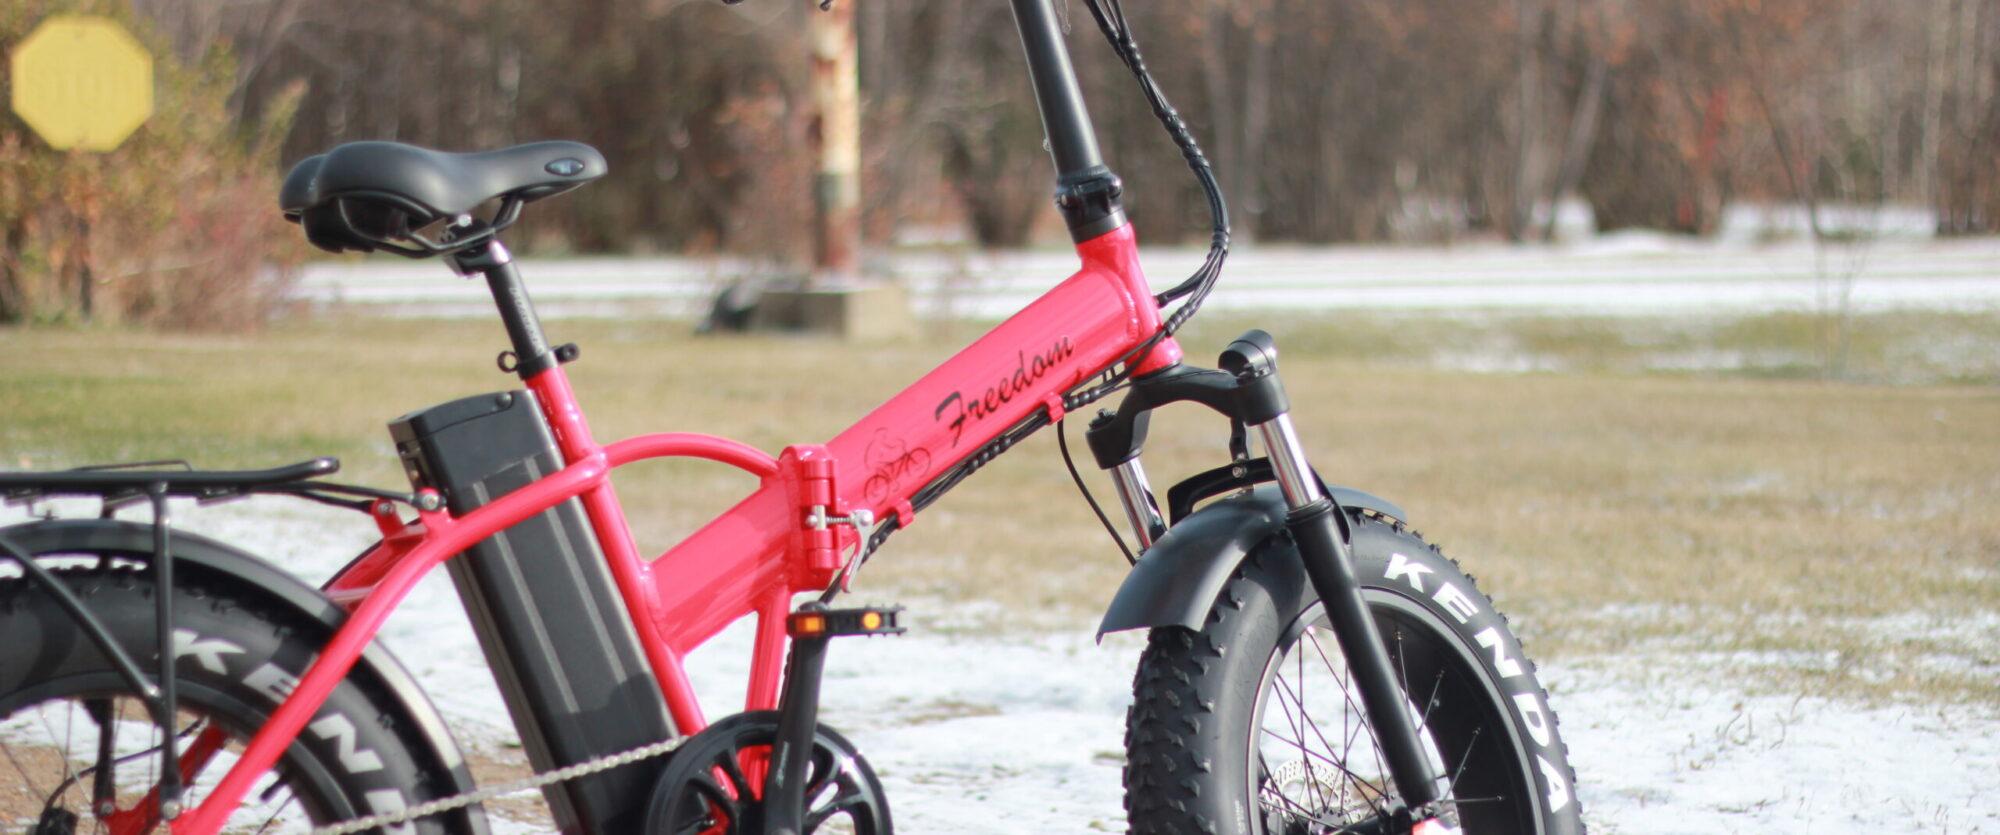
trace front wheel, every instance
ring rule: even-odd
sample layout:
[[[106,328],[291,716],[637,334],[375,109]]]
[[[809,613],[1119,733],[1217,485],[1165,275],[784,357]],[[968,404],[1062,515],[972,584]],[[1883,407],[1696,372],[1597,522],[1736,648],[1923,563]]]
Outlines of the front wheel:
[[[1252,551],[1225,585],[1199,631],[1176,626],[1153,629],[1134,683],[1135,703],[1128,716],[1126,800],[1133,833],[1292,833],[1409,832],[1408,816],[1395,790],[1334,636],[1290,542],[1275,536]],[[1444,798],[1456,807],[1464,833],[1570,833],[1583,831],[1563,742],[1534,670],[1502,618],[1455,564],[1400,525],[1369,517],[1350,517],[1358,576],[1434,768],[1450,783]]]

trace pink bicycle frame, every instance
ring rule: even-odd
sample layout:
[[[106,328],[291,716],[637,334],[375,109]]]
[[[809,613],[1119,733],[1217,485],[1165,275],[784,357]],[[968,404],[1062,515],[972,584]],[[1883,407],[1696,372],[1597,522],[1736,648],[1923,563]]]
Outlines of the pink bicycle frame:
[[[198,806],[171,822],[178,835],[218,832],[259,776],[268,771],[319,709],[412,586],[435,566],[494,534],[573,497],[580,497],[678,729],[693,734],[707,724],[681,664],[686,654],[746,614],[759,616],[745,709],[769,709],[777,705],[786,639],[784,623],[796,593],[824,589],[841,570],[841,553],[858,542],[854,531],[805,523],[813,508],[837,517],[861,508],[906,528],[915,521],[911,495],[1004,432],[1044,409],[1051,422],[1062,418],[1062,395],[1125,359],[1139,374],[1170,366],[1182,356],[1172,338],[1161,339],[1142,356],[1126,358],[1160,329],[1159,312],[1138,262],[1135,235],[1128,224],[1076,245],[1082,269],[825,444],[787,447],[777,458],[727,438],[679,433],[647,435],[599,446],[559,364],[525,381],[538,397],[568,466],[463,516],[421,509],[415,522],[404,522],[386,502],[377,508],[385,540],[327,587],[351,615],[216,787]],[[618,465],[658,457],[697,457],[733,465],[761,478],[759,489],[654,561],[641,560],[608,475]]]

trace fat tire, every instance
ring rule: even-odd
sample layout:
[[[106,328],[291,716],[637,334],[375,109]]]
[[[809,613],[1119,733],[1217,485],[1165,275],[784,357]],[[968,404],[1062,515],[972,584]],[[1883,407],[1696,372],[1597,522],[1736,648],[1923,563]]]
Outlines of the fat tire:
[[[1284,831],[1260,804],[1249,775],[1262,758],[1253,752],[1253,717],[1271,685],[1267,674],[1281,650],[1320,609],[1289,539],[1279,534],[1250,550],[1218,595],[1199,631],[1180,626],[1154,627],[1137,670],[1127,724],[1126,804],[1132,833],[1257,833]],[[1544,690],[1505,620],[1456,564],[1399,523],[1375,516],[1349,513],[1357,574],[1397,666],[1426,654],[1470,681],[1451,702],[1452,715],[1431,714],[1427,721],[1443,750],[1446,738],[1471,734],[1504,743],[1483,758],[1502,763],[1489,774],[1459,774],[1458,794],[1469,797],[1504,796],[1506,803],[1466,803],[1459,807],[1467,835],[1520,832],[1582,833],[1572,771]]]
[[[173,590],[175,634],[186,633],[174,664],[181,712],[201,714],[223,725],[239,746],[267,718],[330,636],[325,626],[284,606],[245,580],[212,572],[182,571]],[[413,722],[402,715],[388,692],[356,675],[341,682],[276,767],[317,827],[373,813],[396,811],[437,797],[451,779],[416,753],[424,750]],[[17,576],[0,582],[0,721],[27,707],[55,699],[130,694],[130,688],[65,610],[32,581]],[[150,677],[157,668],[156,593],[151,571],[102,559],[92,566],[55,572]],[[467,831],[466,810],[409,822],[391,831],[430,833]],[[212,786],[223,770],[214,762],[198,776],[198,786]],[[91,821],[89,809],[76,809],[84,821]],[[9,786],[0,791],[21,792],[25,787]]]

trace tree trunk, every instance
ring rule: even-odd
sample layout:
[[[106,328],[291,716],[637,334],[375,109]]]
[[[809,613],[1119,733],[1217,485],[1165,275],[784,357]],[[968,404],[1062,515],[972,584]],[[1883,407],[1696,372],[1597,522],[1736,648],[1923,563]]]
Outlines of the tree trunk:
[[[1933,0],[1927,30],[1927,47],[1923,110],[1921,119],[1920,158],[1916,172],[1919,179],[1918,190],[1925,204],[1938,214],[1938,224],[1944,224],[1946,216],[1940,186],[1942,172],[1940,151],[1944,133],[1943,114],[1948,81],[1948,56],[1953,10],[1961,0]]]
[[[1543,17],[1541,4],[1536,0],[1516,0],[1517,109],[1515,131],[1514,174],[1507,214],[1503,221],[1503,232],[1509,240],[1520,241],[1526,237],[1535,200],[1542,192],[1540,137],[1542,130],[1542,94],[1544,70],[1539,42]]]
[[[1541,231],[1541,241],[1546,242],[1553,240],[1557,221],[1557,207],[1563,197],[1576,188],[1596,137],[1598,119],[1602,108],[1609,71],[1608,63],[1599,55],[1594,53],[1590,57],[1583,88],[1569,121],[1563,154],[1549,190],[1550,211]]]
[[[1240,156],[1242,172],[1233,186],[1233,215],[1241,220],[1235,225],[1254,234],[1257,218],[1263,208],[1261,177],[1263,165],[1262,149],[1269,137],[1273,54],[1277,34],[1275,16],[1269,0],[1255,0],[1258,4],[1249,34],[1244,87],[1242,92],[1243,112],[1241,121],[1242,141]]]

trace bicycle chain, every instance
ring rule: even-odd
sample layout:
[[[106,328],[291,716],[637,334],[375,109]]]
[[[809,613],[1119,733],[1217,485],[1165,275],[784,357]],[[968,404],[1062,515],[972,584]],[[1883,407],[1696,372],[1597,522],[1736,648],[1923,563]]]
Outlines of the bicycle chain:
[[[426,802],[401,811],[370,815],[311,830],[309,835],[346,835],[380,827],[387,827],[423,817],[451,811],[506,795],[600,772],[671,752],[682,745],[689,737],[665,740],[520,779],[512,782]]]

